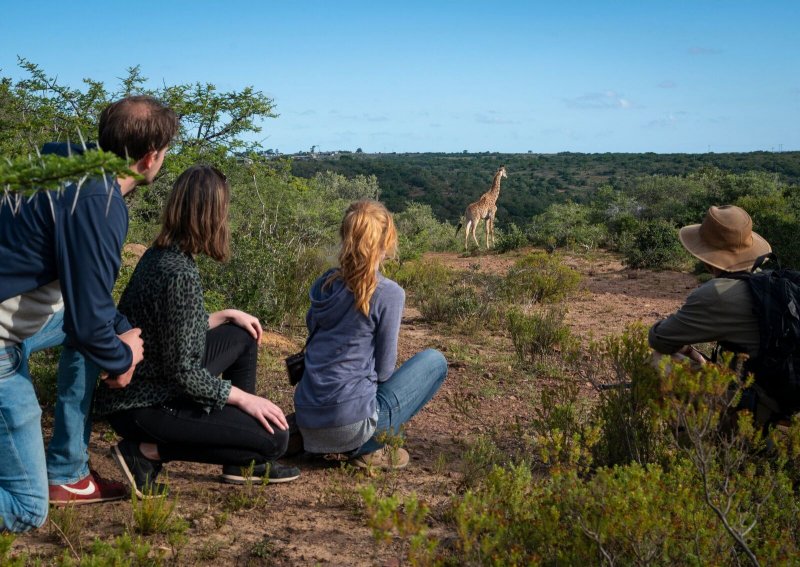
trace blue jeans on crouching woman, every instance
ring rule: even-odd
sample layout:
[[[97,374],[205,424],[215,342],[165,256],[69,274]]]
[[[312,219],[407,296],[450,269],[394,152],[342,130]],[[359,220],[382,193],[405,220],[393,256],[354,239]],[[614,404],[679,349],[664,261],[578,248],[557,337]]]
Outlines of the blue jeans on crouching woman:
[[[415,355],[394,372],[389,379],[378,384],[377,394],[378,416],[376,431],[372,438],[354,452],[353,456],[371,453],[379,449],[384,445],[375,439],[385,433],[396,435],[400,433],[400,428],[422,409],[439,389],[447,374],[447,360],[438,350],[428,349]]]

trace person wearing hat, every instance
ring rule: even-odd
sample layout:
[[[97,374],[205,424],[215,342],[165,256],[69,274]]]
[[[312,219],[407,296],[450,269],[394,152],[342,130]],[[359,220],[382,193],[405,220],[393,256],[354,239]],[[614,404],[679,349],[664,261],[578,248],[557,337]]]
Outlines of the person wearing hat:
[[[760,344],[759,321],[753,310],[753,301],[747,280],[724,277],[731,274],[751,272],[757,259],[771,252],[771,247],[763,237],[752,231],[752,220],[746,211],[736,206],[710,207],[702,223],[683,227],[678,235],[686,250],[703,262],[714,277],[693,291],[680,310],[650,327],[648,338],[650,347],[658,353],[666,355],[683,355],[700,364],[706,360],[692,345],[700,343],[719,342],[728,350],[747,353],[751,358],[757,358]]]

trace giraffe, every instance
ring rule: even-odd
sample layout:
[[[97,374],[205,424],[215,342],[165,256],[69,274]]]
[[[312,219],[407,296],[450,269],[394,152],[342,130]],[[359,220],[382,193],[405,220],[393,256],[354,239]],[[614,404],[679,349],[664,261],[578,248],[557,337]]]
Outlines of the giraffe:
[[[502,164],[495,174],[491,188],[486,192],[475,202],[468,205],[465,212],[465,250],[468,250],[468,239],[471,231],[473,239],[478,247],[480,246],[476,236],[477,227],[481,219],[485,219],[486,245],[488,250],[490,246],[490,237],[492,247],[494,244],[494,220],[497,209],[496,202],[499,195],[501,179],[507,177],[506,168]],[[456,230],[456,235],[463,224],[459,223]]]

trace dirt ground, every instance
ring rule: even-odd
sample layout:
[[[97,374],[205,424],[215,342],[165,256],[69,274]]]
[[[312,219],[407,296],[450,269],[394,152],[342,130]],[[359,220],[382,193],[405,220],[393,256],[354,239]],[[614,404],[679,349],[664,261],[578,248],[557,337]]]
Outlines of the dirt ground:
[[[371,484],[384,494],[418,494],[431,510],[432,533],[444,539],[451,535],[444,518],[451,497],[464,487],[463,453],[469,442],[486,429],[515,419],[525,408],[525,402],[511,384],[510,375],[520,372],[514,366],[510,340],[501,334],[447,336],[425,321],[413,307],[406,307],[400,337],[400,362],[426,347],[440,348],[450,362],[449,375],[441,391],[407,429],[406,446],[413,460],[405,470],[371,477],[338,465],[302,458],[284,461],[302,468],[302,477],[293,483],[247,489],[218,482],[219,466],[178,463],[166,464],[170,489],[177,498],[176,513],[188,522],[187,541],[173,549],[164,536],[147,536],[150,543],[179,565],[393,565],[403,557],[399,541],[377,547],[365,520],[357,488]],[[673,312],[698,281],[693,276],[680,273],[625,270],[617,257],[603,252],[589,255],[567,255],[566,262],[584,275],[581,291],[568,302],[567,322],[581,340],[621,332],[628,323],[639,321],[649,324]],[[78,534],[70,542],[77,553],[88,547],[95,536],[104,539],[130,530],[133,522],[130,501],[80,507],[72,522],[78,522]],[[300,347],[300,340],[269,334],[260,359],[260,390],[287,410],[291,410],[291,390],[284,376],[282,358]],[[51,524],[14,542],[14,553],[26,552],[47,564],[69,547]],[[479,270],[486,273],[504,273],[522,252],[503,255],[488,254],[464,257],[450,252],[429,255],[458,270]],[[93,467],[108,478],[122,479],[108,453],[116,439],[106,424],[96,424],[90,447]],[[464,411],[464,400],[470,400],[471,415]]]

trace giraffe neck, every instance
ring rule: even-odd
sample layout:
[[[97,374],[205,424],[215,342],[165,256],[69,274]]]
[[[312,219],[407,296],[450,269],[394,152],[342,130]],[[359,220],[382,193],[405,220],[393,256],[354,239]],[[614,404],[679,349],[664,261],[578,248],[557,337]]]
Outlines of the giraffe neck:
[[[499,195],[500,189],[501,179],[501,175],[499,171],[495,176],[491,187],[487,194],[492,200],[496,200]]]

